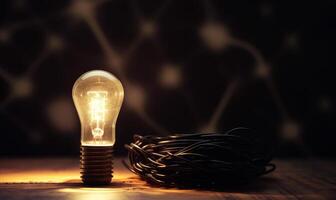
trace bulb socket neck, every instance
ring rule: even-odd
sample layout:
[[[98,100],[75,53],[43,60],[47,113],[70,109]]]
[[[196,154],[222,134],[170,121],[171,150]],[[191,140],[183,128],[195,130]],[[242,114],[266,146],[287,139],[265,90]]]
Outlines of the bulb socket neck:
[[[81,179],[84,184],[89,186],[106,185],[110,184],[113,176],[113,151],[112,147],[101,147],[85,146],[81,146],[80,149],[81,154],[80,157],[80,169]]]

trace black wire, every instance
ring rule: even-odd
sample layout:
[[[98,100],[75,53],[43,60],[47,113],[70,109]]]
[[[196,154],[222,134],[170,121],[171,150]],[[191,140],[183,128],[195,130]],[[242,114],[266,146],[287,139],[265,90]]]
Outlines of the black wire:
[[[166,137],[134,135],[134,142],[125,146],[128,151],[129,164],[123,162],[129,170],[138,175],[149,183],[163,186],[174,187],[214,187],[232,184],[246,183],[260,176],[271,172],[275,170],[276,166],[270,162],[272,158],[272,151],[261,142],[246,128],[237,128],[224,133],[206,133],[184,134],[171,135]]]

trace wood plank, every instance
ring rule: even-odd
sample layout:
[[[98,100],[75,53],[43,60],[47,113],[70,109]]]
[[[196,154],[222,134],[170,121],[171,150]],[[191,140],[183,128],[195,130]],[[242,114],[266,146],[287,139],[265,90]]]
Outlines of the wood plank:
[[[278,167],[276,171],[259,179],[251,184],[238,188],[219,191],[185,190],[170,188],[164,188],[152,187],[127,170],[121,163],[121,158],[115,160],[115,166],[113,182],[109,187],[85,187],[80,183],[79,174],[79,159],[0,159],[0,199],[70,199],[74,200],[105,199],[117,200],[128,199],[155,199],[171,200],[223,199],[335,199],[336,195],[336,161],[310,160],[275,160],[274,162]]]

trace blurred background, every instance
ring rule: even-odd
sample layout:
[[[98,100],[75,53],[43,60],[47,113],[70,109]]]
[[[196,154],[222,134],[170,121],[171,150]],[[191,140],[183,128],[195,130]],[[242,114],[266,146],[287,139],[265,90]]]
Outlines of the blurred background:
[[[162,1],[148,0],[74,0],[70,1],[24,0],[0,0],[0,124],[1,128],[0,153],[1,157],[32,156],[79,156],[80,127],[79,120],[72,101],[71,90],[76,79],[87,70],[101,69],[111,72],[120,78],[125,88],[126,96],[117,124],[116,152],[120,155],[127,153],[122,145],[132,142],[132,134],[143,134],[166,135],[171,133],[214,132],[224,132],[232,128],[243,126],[249,128],[276,147],[276,155],[280,157],[309,156],[332,157],[336,156],[335,111],[335,38],[336,32],[335,1],[304,2],[300,1],[271,1],[263,0],[253,1],[199,0],[189,1],[167,0]]]

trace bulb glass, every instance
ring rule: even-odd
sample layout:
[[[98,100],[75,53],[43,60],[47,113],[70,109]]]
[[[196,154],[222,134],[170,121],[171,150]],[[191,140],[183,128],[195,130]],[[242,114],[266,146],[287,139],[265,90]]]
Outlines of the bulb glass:
[[[114,76],[106,71],[98,70],[89,71],[78,78],[73,87],[72,94],[75,105],[80,119],[81,127],[81,144],[84,146],[113,146],[115,142],[115,132],[117,119],[122,103],[124,95],[123,87],[120,81]]]

